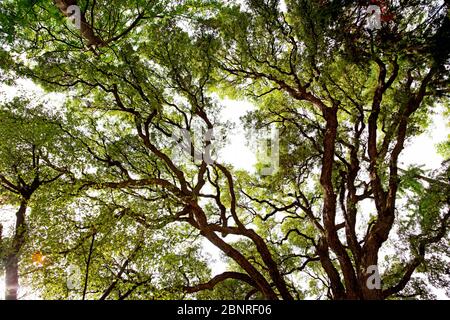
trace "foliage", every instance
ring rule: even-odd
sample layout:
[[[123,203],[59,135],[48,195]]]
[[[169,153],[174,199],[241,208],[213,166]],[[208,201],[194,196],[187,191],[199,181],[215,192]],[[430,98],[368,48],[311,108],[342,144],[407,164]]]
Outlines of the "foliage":
[[[237,3],[204,0],[182,1],[134,1],[41,0],[37,1],[3,1],[0,7],[1,81],[9,84],[14,78],[29,78],[49,92],[61,92],[67,97],[61,112],[55,113],[22,97],[1,106],[0,174],[4,177],[0,191],[10,204],[18,206],[25,195],[4,181],[34,181],[39,169],[39,181],[45,181],[28,202],[26,242],[20,247],[22,282],[35,289],[46,299],[163,299],[186,298],[217,299],[299,299],[310,298],[347,299],[431,298],[429,285],[448,289],[450,278],[437,276],[445,272],[449,257],[449,161],[433,173],[417,167],[401,168],[399,159],[405,144],[427,130],[431,115],[440,103],[448,112],[449,28],[448,3],[432,0],[391,2],[380,30],[372,30],[366,26],[367,11],[364,1],[251,0]],[[264,159],[259,158],[256,173],[238,171],[217,159],[210,164],[202,152],[215,142],[205,133],[220,126],[232,130],[220,117],[222,97],[250,100],[257,107],[242,119],[248,130],[275,127],[279,133],[279,169],[271,175],[263,175]],[[204,253],[205,240],[222,252],[228,271],[216,275]],[[382,266],[382,288],[371,290],[366,286],[368,266]],[[174,138],[185,130],[192,140],[191,155],[182,160]],[[68,5],[78,5],[81,10],[79,30],[68,22]],[[439,146],[442,155],[448,156],[448,142]],[[415,276],[418,272],[427,275],[428,283]]]

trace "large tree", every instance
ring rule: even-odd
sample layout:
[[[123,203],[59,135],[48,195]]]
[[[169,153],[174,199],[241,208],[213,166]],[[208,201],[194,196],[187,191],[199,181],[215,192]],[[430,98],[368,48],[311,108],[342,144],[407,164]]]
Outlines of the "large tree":
[[[441,276],[449,257],[448,232],[450,217],[449,206],[448,161],[436,172],[422,172],[417,168],[400,168],[399,159],[406,142],[426,129],[430,114],[437,104],[448,105],[449,31],[448,4],[438,1],[378,1],[382,11],[380,30],[367,25],[367,3],[343,1],[250,1],[236,5],[210,1],[41,1],[4,2],[1,19],[5,22],[0,35],[6,49],[2,54],[12,63],[1,67],[32,79],[49,90],[65,92],[69,97],[66,106],[70,124],[65,132],[85,151],[89,170],[73,172],[78,190],[73,200],[76,205],[66,221],[80,244],[77,248],[85,255],[85,282],[81,295],[85,299],[88,287],[96,287],[90,298],[124,297],[124,293],[145,281],[151,267],[142,262],[143,255],[152,256],[160,247],[152,242],[154,228],[170,239],[170,250],[189,250],[182,240],[198,242],[199,235],[217,247],[229,261],[229,270],[206,281],[204,268],[193,268],[201,258],[160,260],[160,273],[175,275],[175,289],[190,294],[214,288],[213,293],[201,292],[197,297],[289,299],[317,296],[333,299],[384,299],[396,296],[428,296],[426,283],[412,277],[415,271],[425,272],[433,286],[448,288],[449,278]],[[280,169],[269,176],[239,172],[217,159],[212,161],[208,154],[213,142],[210,132],[221,124],[219,95],[250,98],[258,108],[245,119],[249,126],[260,128],[275,125],[280,133]],[[117,231],[117,238],[102,237],[102,247],[113,257],[118,257],[112,246],[123,246],[126,252],[114,270],[102,273],[113,262],[102,256],[92,263],[97,231],[105,235]],[[192,153],[188,162],[180,161],[173,137],[187,133],[192,139],[184,139]],[[51,237],[65,242],[68,233],[54,227]],[[116,230],[123,215],[130,218],[124,230]],[[95,224],[89,212],[89,200],[96,205]],[[148,288],[167,293],[167,283]],[[90,265],[98,271],[98,276],[88,278]],[[36,221],[51,221],[37,210]],[[136,232],[136,222],[146,231]],[[66,16],[77,23],[68,26]],[[137,293],[134,298],[150,297]],[[389,258],[379,262],[381,254]]]
[[[1,127],[0,132],[1,137],[0,144],[0,195],[4,200],[4,204],[14,205],[18,208],[15,215],[14,229],[10,237],[3,237],[0,249],[0,254],[5,270],[5,300],[16,300],[18,296],[19,282],[19,264],[28,235],[27,210],[31,208],[40,193],[50,192],[52,185],[65,174],[51,164],[60,161],[63,156],[68,164],[73,154],[70,150],[70,144],[65,143],[64,134],[55,123],[51,116],[42,113],[43,105],[33,105],[32,101],[24,97],[16,97],[15,99],[0,106]]]
[[[296,208],[303,212],[300,219],[309,219],[315,231],[302,232],[310,227],[308,223],[290,224],[284,240],[292,233],[304,238],[315,252],[326,275],[331,298],[386,298],[403,290],[418,266],[427,263],[425,257],[427,249],[438,250],[440,240],[445,238],[450,217],[448,206],[448,169],[443,166],[441,180],[428,182],[443,188],[435,210],[419,208],[418,212],[426,222],[420,221],[417,230],[407,214],[410,199],[403,206],[399,189],[413,177],[420,180],[420,176],[408,175],[398,167],[399,157],[407,139],[420,133],[427,124],[427,114],[440,103],[448,103],[449,21],[447,4],[440,2],[402,2],[385,7],[382,20],[387,20],[379,30],[368,28],[366,7],[332,2],[287,1],[284,11],[278,1],[249,1],[244,13],[231,9],[217,20],[206,21],[214,29],[218,21],[225,49],[217,60],[228,81],[256,100],[262,107],[248,120],[251,125],[264,126],[274,122],[280,124],[285,142],[285,161],[278,185],[269,180],[275,188],[286,187],[293,197],[282,204],[259,195],[251,199],[268,207],[286,213],[285,207]],[[397,235],[412,242],[409,248],[396,244],[403,250],[411,249],[410,256],[387,264],[385,287],[374,289],[367,286],[370,266],[378,266],[378,256],[391,231],[400,223],[409,223],[409,228],[399,230]],[[370,207],[359,205],[366,199],[375,205],[376,215],[368,219]],[[314,177],[319,182],[311,187],[311,181]],[[398,278],[390,276],[393,271]]]

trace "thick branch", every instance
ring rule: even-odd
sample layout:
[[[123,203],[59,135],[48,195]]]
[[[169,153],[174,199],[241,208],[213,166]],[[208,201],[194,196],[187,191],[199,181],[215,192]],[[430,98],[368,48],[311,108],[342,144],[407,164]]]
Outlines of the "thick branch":
[[[256,288],[256,284],[247,274],[236,272],[224,272],[224,273],[217,275],[210,280],[206,283],[198,284],[194,286],[185,286],[183,289],[188,293],[192,293],[204,290],[213,290],[216,285],[228,279],[234,279],[242,281]]]

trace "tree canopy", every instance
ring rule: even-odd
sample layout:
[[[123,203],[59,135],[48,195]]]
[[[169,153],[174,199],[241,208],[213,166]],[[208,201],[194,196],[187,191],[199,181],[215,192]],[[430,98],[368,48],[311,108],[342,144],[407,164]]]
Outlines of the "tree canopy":
[[[82,0],[4,0],[0,5],[0,82],[13,85],[16,79],[30,79],[46,91],[62,93],[66,99],[58,108],[28,93],[0,105],[0,202],[17,207],[15,230],[0,237],[2,265],[5,270],[7,298],[16,300],[19,284],[34,289],[45,299],[355,299],[432,298],[434,288],[450,289],[450,190],[449,141],[440,144],[439,151],[446,160],[434,172],[417,166],[402,167],[400,157],[405,146],[429,127],[431,116],[440,106],[449,113],[450,25],[449,1],[347,1],[259,0],[237,1],[190,0],[179,1],[139,0],[126,1]],[[221,117],[224,98],[250,101],[256,108],[241,119],[248,130],[277,131],[265,149],[277,158],[259,154],[255,172],[242,171],[223,161],[217,151],[234,129]],[[226,269],[217,275],[206,253],[206,242],[221,252]],[[370,5],[380,8],[379,27],[370,24]]]

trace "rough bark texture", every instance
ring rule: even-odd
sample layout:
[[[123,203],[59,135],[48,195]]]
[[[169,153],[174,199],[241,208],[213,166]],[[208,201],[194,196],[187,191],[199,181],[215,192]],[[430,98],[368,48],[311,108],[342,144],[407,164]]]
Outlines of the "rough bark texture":
[[[19,208],[16,214],[16,221],[15,232],[13,238],[13,242],[11,248],[10,248],[6,258],[5,273],[5,300],[17,300],[18,296],[19,280],[18,268],[19,262],[20,251],[24,243],[25,239],[26,230],[25,217],[27,206],[27,200],[22,200]]]
[[[80,32],[83,38],[87,39],[87,47],[99,47],[105,44],[105,43],[95,32],[94,28],[88,23],[84,14],[80,11],[81,12],[80,19]],[[59,8],[63,15],[67,17],[70,17],[72,13],[68,10],[70,6],[78,6],[77,0],[54,0],[55,5]]]

